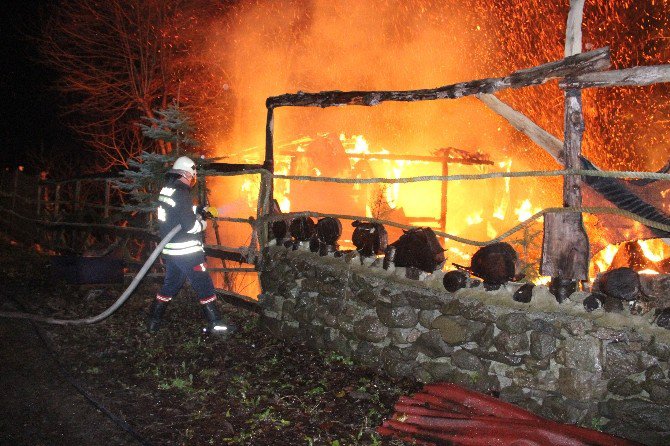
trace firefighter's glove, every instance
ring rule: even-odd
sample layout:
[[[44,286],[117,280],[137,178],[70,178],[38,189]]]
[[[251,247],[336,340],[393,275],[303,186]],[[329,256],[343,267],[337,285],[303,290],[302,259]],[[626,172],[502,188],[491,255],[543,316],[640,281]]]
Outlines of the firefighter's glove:
[[[204,219],[214,218],[218,217],[218,209],[212,206],[198,206],[196,209],[196,213]]]
[[[205,208],[205,212],[207,216],[207,218],[217,218],[219,215],[218,209],[217,208],[212,206],[209,206]]]

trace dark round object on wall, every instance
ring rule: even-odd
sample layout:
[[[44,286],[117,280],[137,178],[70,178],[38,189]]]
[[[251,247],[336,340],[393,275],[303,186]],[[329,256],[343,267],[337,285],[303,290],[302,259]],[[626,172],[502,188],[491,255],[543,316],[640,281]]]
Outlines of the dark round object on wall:
[[[627,267],[623,267],[610,270],[602,274],[597,284],[599,290],[609,296],[628,302],[637,300],[640,294],[641,286],[638,273],[632,269]]]
[[[412,267],[417,268],[428,273],[432,273],[443,265],[445,261],[444,250],[433,230],[427,227],[415,228],[405,231],[401,237],[390,245],[396,247],[395,262],[395,266],[400,267]]]
[[[292,220],[289,227],[289,231],[291,235],[295,240],[300,241],[308,241],[312,236],[315,232],[315,223],[311,217],[297,217]]]
[[[471,263],[471,270],[473,274],[483,279],[485,284],[502,284],[512,280],[515,276],[516,263],[518,256],[516,252],[509,243],[501,242],[485,246],[481,248],[473,255]]]
[[[309,248],[311,252],[319,252],[320,246],[322,244],[316,234],[313,234],[311,238],[309,240]]]
[[[533,283],[525,283],[518,289],[517,289],[513,295],[513,300],[517,302],[525,303],[529,303],[532,298],[532,292],[535,286]]]
[[[342,227],[341,223],[338,219],[331,217],[324,217],[319,220],[316,225],[316,232],[320,240],[324,242],[328,245],[335,245],[339,239],[342,233]]]
[[[358,220],[351,223],[354,228],[355,228],[352,237],[352,241],[355,246],[361,255],[368,257],[384,253],[388,245],[388,235],[386,230],[382,224],[369,222],[362,222]]]
[[[605,295],[601,293],[594,292],[592,293],[584,299],[583,304],[584,307],[587,312],[591,312],[598,309],[602,308],[606,299]]]
[[[446,290],[450,292],[454,292],[467,286],[467,275],[465,272],[458,270],[455,270],[446,272],[443,278],[443,285]]]

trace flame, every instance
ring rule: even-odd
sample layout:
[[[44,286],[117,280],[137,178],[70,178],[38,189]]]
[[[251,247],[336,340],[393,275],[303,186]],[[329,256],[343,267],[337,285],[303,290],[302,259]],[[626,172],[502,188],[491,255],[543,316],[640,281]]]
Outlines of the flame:
[[[605,249],[601,250],[597,255],[592,258],[592,263],[597,269],[596,273],[606,271],[611,264],[618,250],[619,249],[617,245],[608,245]]]
[[[480,223],[484,221],[483,218],[483,210],[479,210],[472,214],[473,215],[466,216],[465,220],[466,224],[471,225],[475,225]]]
[[[261,163],[265,135],[262,120],[266,113],[265,98],[287,92],[337,90],[397,90],[435,87],[461,81],[496,76],[561,58],[565,30],[555,23],[566,23],[566,9],[561,2],[532,1],[530,7],[522,2],[466,0],[457,4],[432,0],[410,0],[399,7],[392,2],[350,2],[279,0],[270,2],[238,2],[228,10],[228,15],[210,27],[211,58],[224,75],[229,96],[220,109],[229,112],[230,119],[220,121],[222,128],[206,127],[219,136],[219,155],[229,154],[227,147],[249,147],[247,163]],[[449,146],[490,153],[496,168],[505,171],[518,170],[538,170],[557,167],[547,154],[527,144],[503,119],[483,108],[478,101],[466,98],[456,101],[436,101],[417,103],[385,103],[377,107],[283,108],[275,114],[275,146],[279,152],[284,140],[298,153],[306,153],[313,136],[333,131],[349,155],[362,154],[398,154],[427,154],[436,148]],[[584,113],[589,132],[583,147],[595,163],[607,170],[658,169],[670,136],[665,130],[667,91],[657,86],[631,89],[593,89],[584,91]],[[489,238],[532,216],[542,208],[561,204],[559,179],[505,179],[448,183],[446,232],[478,240]],[[613,68],[666,63],[669,40],[663,38],[670,22],[668,2],[637,2],[633,0],[605,0],[588,4],[584,16],[584,50],[601,47],[614,42],[612,56]],[[380,195],[397,222],[415,224],[414,217],[433,218],[419,224],[439,227],[441,185],[435,182],[384,186]],[[562,92],[551,85],[500,92],[501,98],[532,118],[550,133],[562,134],[562,120],[556,118],[556,104],[562,104]],[[370,176],[392,178],[441,174],[433,163],[366,159],[371,166]],[[275,194],[284,212],[301,206],[288,181],[275,181]],[[603,272],[610,266],[619,247],[611,245],[594,257],[593,268]],[[651,241],[638,244],[645,256],[657,263],[666,253]],[[489,167],[449,165],[449,174],[488,172]],[[476,247],[444,246],[453,256],[471,255]],[[276,153],[276,173],[289,173],[288,162]],[[328,176],[326,167],[333,159],[325,159],[313,172],[303,174]],[[374,208],[363,199],[357,213],[372,217]],[[370,185],[350,186],[360,198],[374,189]],[[346,213],[347,199],[335,202]],[[250,208],[255,210],[255,191],[251,193]],[[611,116],[635,116],[635,119],[617,120]],[[459,29],[459,33],[444,33],[450,28]],[[352,164],[365,158],[349,158]]]
[[[663,260],[665,258],[664,253],[664,244],[656,244],[656,246],[653,246],[652,241],[638,240],[637,242],[645,256],[651,261],[656,262]]]
[[[638,271],[638,274],[652,275],[656,275],[660,274],[659,272],[651,269],[643,269],[645,270]]]
[[[537,207],[533,208],[530,199],[525,199],[518,208],[513,211],[518,216],[518,220],[522,223],[532,217],[533,215],[542,210],[542,208]]]

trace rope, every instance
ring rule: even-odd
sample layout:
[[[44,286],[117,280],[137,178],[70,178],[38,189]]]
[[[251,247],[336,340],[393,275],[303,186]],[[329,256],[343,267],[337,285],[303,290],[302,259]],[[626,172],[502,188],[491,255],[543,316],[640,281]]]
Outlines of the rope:
[[[435,181],[474,180],[497,178],[540,177],[567,176],[587,176],[617,178],[630,178],[664,180],[670,180],[670,174],[666,173],[625,171],[601,171],[574,169],[567,170],[535,171],[511,172],[494,172],[482,174],[462,174],[442,176],[425,176],[398,178],[347,178],[281,175],[271,174],[274,179],[351,184],[359,184],[382,183],[390,184]]]

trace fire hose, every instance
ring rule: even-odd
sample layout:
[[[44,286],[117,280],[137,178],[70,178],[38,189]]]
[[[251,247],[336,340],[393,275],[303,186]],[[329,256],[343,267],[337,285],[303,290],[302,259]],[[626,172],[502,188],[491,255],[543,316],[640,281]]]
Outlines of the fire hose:
[[[52,324],[63,325],[76,325],[93,324],[102,321],[118,310],[127,300],[139,284],[153,264],[165,246],[181,229],[181,225],[177,225],[164,237],[151,254],[140,270],[126,289],[113,305],[98,315],[87,318],[75,319],[59,319],[21,312],[10,312],[0,311],[0,317],[20,319],[25,319]]]

